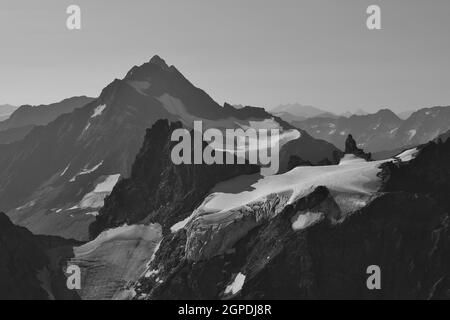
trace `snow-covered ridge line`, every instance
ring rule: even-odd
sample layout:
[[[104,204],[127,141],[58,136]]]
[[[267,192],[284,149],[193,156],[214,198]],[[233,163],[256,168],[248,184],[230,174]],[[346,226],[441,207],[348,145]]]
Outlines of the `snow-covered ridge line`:
[[[375,196],[382,184],[380,173],[382,164],[389,162],[402,161],[409,161],[418,154],[413,150],[407,150],[396,158],[378,161],[368,161],[349,154],[345,155],[338,165],[297,167],[286,173],[272,176],[248,175],[239,177],[220,183],[214,187],[201,205],[195,210],[191,216],[173,226],[172,232],[184,227],[189,235],[186,246],[187,257],[194,260],[207,258],[225,252],[249,231],[265,220],[270,219],[283,211],[285,207],[312,193],[317,187],[324,186],[329,190],[330,196],[317,208],[311,211],[300,212],[294,217],[292,222],[294,230],[303,230],[317,223],[325,217],[329,217],[333,223],[342,222],[351,213],[363,208]],[[236,193],[229,192],[229,190],[244,190]]]

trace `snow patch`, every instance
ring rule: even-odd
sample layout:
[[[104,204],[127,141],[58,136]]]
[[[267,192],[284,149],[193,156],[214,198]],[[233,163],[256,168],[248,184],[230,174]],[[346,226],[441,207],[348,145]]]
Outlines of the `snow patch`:
[[[102,114],[106,107],[106,104],[102,104],[104,105],[100,105],[95,108],[94,111],[93,115],[90,117],[93,118],[100,116]]]
[[[101,161],[101,162],[90,169],[84,169],[80,172],[70,179],[70,182],[74,182],[78,176],[89,174],[97,170],[103,163],[103,161]]]
[[[65,174],[68,170],[70,166],[70,164],[68,164],[61,174],[60,175],[60,176],[64,176]]]
[[[409,130],[408,133],[408,140],[410,140],[416,135],[417,131],[418,130],[413,129],[411,130]]]
[[[399,159],[403,162],[407,162],[410,161],[416,157],[419,152],[419,150],[418,148],[415,148],[407,150],[395,156],[394,158],[398,158]]]
[[[238,273],[234,280],[232,284],[228,285],[225,290],[225,294],[230,294],[230,293],[234,295],[239,292],[242,288],[244,284],[246,277],[244,274],[240,273]]]
[[[32,207],[36,204],[36,201],[34,200],[31,201],[22,206],[16,208],[16,210],[22,210],[27,208]]]
[[[103,181],[96,186],[93,191],[85,195],[78,206],[81,208],[101,208],[104,204],[104,200],[112,191],[115,186],[119,180],[121,174],[116,174],[107,176]]]
[[[391,135],[398,131],[399,128],[397,128],[399,127],[395,128],[389,131],[391,132],[389,132]]]
[[[79,247],[74,247],[74,253],[76,257],[87,255],[91,253],[106,243],[117,240],[138,240],[151,241],[159,239],[161,234],[161,227],[157,224],[151,224],[149,225],[125,225],[115,228],[104,231],[95,239]]]
[[[189,216],[183,220],[173,225],[170,229],[172,233],[175,233],[184,228],[193,217],[195,215],[191,215]]]
[[[83,130],[82,133],[83,134],[89,129],[91,124],[90,123],[89,121]]]
[[[101,192],[111,192],[119,180],[120,176],[120,174],[113,174],[115,175],[110,175],[106,177],[106,179],[102,182],[98,184],[94,190],[94,192],[100,193]]]
[[[301,230],[306,228],[321,221],[324,217],[324,214],[320,212],[308,212],[304,213],[299,213],[294,216],[293,219],[292,227],[294,231]]]
[[[159,250],[161,244],[161,240],[160,242],[158,242],[154,249],[154,251],[152,255],[148,264],[152,262],[155,259],[157,251]]]
[[[145,278],[149,278],[155,275],[157,275],[161,272],[159,270],[153,269],[154,270],[147,271],[145,274]]]

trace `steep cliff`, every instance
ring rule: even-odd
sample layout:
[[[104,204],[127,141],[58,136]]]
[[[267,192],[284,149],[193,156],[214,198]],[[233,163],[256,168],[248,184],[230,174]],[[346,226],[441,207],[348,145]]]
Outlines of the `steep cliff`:
[[[118,183],[110,196],[106,199],[105,204],[96,220],[90,227],[91,237],[95,237],[102,231],[108,228],[119,226],[125,223],[130,224],[141,222],[158,222],[166,232],[171,226],[187,217],[203,199],[211,188],[217,183],[239,175],[259,172],[259,167],[252,165],[207,165],[203,164],[195,165],[184,164],[176,165],[172,162],[171,151],[176,142],[171,142],[171,133],[182,126],[181,122],[171,123],[166,120],[158,120],[152,128],[147,130],[146,136],[142,147],[137,156],[132,168],[131,177],[123,180]]]
[[[38,236],[34,235],[25,228],[13,225],[5,214],[0,212],[0,300],[7,299],[35,299],[39,300],[56,299],[77,299],[78,297],[76,293],[67,289],[66,284],[66,278],[63,272],[63,268],[66,262],[73,253],[72,248],[78,242],[57,237],[45,236]]]

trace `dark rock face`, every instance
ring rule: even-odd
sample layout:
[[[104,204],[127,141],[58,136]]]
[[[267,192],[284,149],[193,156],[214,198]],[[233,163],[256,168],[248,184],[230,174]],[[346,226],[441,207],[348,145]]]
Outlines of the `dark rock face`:
[[[159,120],[147,132],[144,143],[136,158],[130,178],[120,181],[116,186],[110,196],[106,199],[105,204],[96,220],[90,227],[91,236],[94,237],[105,229],[121,225],[125,223],[130,224],[142,221],[149,222],[159,222],[165,230],[188,216],[203,199],[211,188],[217,183],[239,175],[259,172],[259,167],[252,165],[191,165],[187,164],[175,165],[171,159],[171,151],[176,142],[171,142],[171,135],[174,130],[183,127],[180,122],[170,123],[166,120]]]
[[[287,171],[289,171],[294,168],[298,166],[311,166],[312,164],[311,162],[307,161],[306,161],[295,155],[292,155],[289,159],[288,164]]]
[[[313,210],[329,199],[329,190],[321,186],[309,195],[288,206],[279,214],[263,222],[238,241],[230,251],[198,260],[189,259],[188,233],[190,228],[166,235],[150,267],[158,275],[143,277],[136,285],[137,299],[226,299],[230,298],[247,299],[450,299],[450,231],[449,198],[450,142],[438,144],[432,143],[424,147],[416,159],[406,163],[383,165],[384,185],[380,193],[367,205],[338,224],[332,223],[334,217],[327,213],[326,218],[307,229],[293,230],[292,223],[297,211]],[[366,283],[368,278],[367,269],[372,264],[381,268],[381,290],[368,290]],[[234,295],[225,292],[239,273],[246,275],[242,289]]]
[[[345,153],[353,153],[357,151],[358,150],[356,142],[353,138],[352,135],[348,135],[348,136],[345,143]]]
[[[238,272],[243,272],[248,279],[237,298],[252,299],[403,299],[450,299],[449,269],[450,265],[449,249],[450,225],[449,217],[429,199],[418,199],[411,195],[399,194],[380,197],[362,212],[356,214],[342,225],[334,226],[325,221],[304,232],[294,232],[291,227],[291,219],[295,213],[294,207],[278,216],[272,221],[256,229],[235,246],[237,252],[194,263],[182,258],[184,251],[185,231],[172,235],[162,243],[152,268],[162,270],[157,276],[164,281],[161,285],[152,279],[142,279],[140,290],[157,299],[210,299],[225,298],[224,290]],[[366,286],[366,268],[374,264],[380,266],[382,273],[382,291],[369,291]],[[432,214],[427,217],[428,210],[432,210]]]
[[[77,294],[66,289],[66,279],[62,271],[62,267],[72,253],[72,246],[78,244],[74,241],[71,241],[56,237],[44,236],[36,236],[24,228],[13,225],[9,219],[5,214],[0,212],[0,300],[9,299],[36,299],[40,300],[53,299],[78,299]]]
[[[353,154],[359,157],[366,159],[367,161],[371,160],[371,155],[370,153],[366,153],[361,149],[357,147],[357,143],[356,142],[353,138],[351,134],[347,137],[345,144],[345,153],[349,154]]]
[[[385,187],[387,191],[394,191],[403,190],[414,193],[425,193],[440,197],[443,203],[450,207],[450,139],[445,142],[431,142],[421,147],[421,151],[416,158],[412,160],[406,165],[402,165],[386,164],[385,167],[390,176],[386,183]]]

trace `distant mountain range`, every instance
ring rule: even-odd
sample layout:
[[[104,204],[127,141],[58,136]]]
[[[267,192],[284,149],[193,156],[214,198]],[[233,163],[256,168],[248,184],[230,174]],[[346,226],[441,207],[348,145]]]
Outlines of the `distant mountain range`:
[[[297,103],[289,104],[280,105],[270,110],[271,113],[280,117],[286,121],[299,121],[304,120],[308,118],[315,117],[328,114],[328,112],[320,109],[316,107],[308,105],[304,105]]]
[[[332,143],[338,147],[343,148],[345,140],[348,134],[352,134],[359,146],[367,151],[374,152],[392,150],[422,144],[434,139],[450,129],[450,107],[435,107],[421,109],[415,112],[405,120],[401,119],[389,109],[383,109],[374,114],[367,115],[335,118],[325,117],[317,117],[311,118],[301,121],[294,121],[292,124],[306,131],[316,138],[325,140]]]
[[[268,111],[279,116],[279,117],[288,122],[298,121],[302,121],[311,118],[320,117],[331,118],[335,118],[344,117],[349,118],[354,115],[358,116],[369,115],[370,113],[362,109],[358,109],[355,111],[347,111],[340,114],[327,111],[311,106],[307,105],[303,105],[299,103],[294,103],[292,104],[280,105],[272,109],[268,109]],[[410,117],[415,111],[404,111],[396,113],[399,118],[404,120]]]
[[[345,113],[341,114],[341,116],[346,117],[351,117],[353,115],[366,115],[369,113],[361,109],[359,109],[354,112],[346,111]]]
[[[191,129],[194,120],[202,120],[204,128],[279,128],[283,133],[296,130],[292,125],[268,113],[262,108],[244,107],[237,109],[227,104],[220,106],[202,90],[194,86],[173,66],[169,66],[160,57],[155,56],[148,62],[132,68],[123,79],[116,79],[103,89],[99,97],[81,108],[75,108],[73,112],[62,115],[45,126],[36,126],[24,139],[8,144],[0,145],[0,206],[15,223],[25,226],[35,233],[56,235],[83,240],[88,239],[88,226],[94,220],[105,199],[120,179],[129,176],[135,157],[142,145],[146,131],[159,119],[181,122],[184,127]],[[300,138],[288,142],[281,148],[280,171],[287,170],[290,157],[294,155],[315,164],[326,159],[332,159],[338,149],[326,141],[315,139],[302,130]]]
[[[26,136],[34,126],[45,125],[56,119],[60,115],[72,112],[75,109],[83,106],[94,100],[93,98],[82,96],[65,99],[59,102],[47,105],[41,105],[35,106],[25,105],[18,108],[14,108],[12,113],[8,117],[8,118],[0,122],[0,144],[8,143],[19,140]]]

